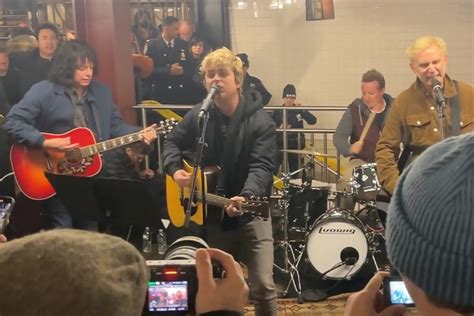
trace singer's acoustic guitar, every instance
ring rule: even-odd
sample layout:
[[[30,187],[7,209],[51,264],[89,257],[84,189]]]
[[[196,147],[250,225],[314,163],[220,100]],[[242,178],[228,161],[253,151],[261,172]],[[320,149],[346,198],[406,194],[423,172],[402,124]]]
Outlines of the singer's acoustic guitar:
[[[218,167],[208,167],[203,170],[198,169],[196,184],[190,221],[203,226],[204,220],[208,223],[220,223],[223,217],[223,207],[227,205],[233,204],[245,214],[249,214],[253,217],[269,218],[269,203],[264,199],[255,198],[240,203],[236,203],[228,198],[213,194],[208,192],[213,192],[217,185],[217,180],[219,169]],[[190,187],[181,188],[173,179],[171,176],[167,175],[166,180],[166,193],[167,207],[170,220],[175,227],[182,227],[185,223],[185,215],[190,195]],[[183,169],[192,174],[194,167],[188,162],[183,159]],[[207,207],[203,207],[205,203]]]

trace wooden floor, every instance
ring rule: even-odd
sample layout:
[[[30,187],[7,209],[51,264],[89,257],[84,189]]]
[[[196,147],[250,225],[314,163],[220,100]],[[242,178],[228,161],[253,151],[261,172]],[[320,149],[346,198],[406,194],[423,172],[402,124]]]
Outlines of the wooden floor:
[[[313,315],[322,316],[343,315],[346,301],[349,294],[342,294],[329,298],[324,301],[315,303],[311,302],[300,304],[297,303],[296,299],[278,299],[278,315],[284,316],[297,315]],[[256,314],[252,305],[248,305],[245,310],[245,316],[252,316]],[[405,315],[419,315],[415,309],[409,309]]]

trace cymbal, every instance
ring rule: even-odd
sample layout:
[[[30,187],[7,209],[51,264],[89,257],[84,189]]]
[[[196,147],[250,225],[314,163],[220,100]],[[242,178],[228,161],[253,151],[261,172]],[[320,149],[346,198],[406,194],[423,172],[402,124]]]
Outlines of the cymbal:
[[[325,154],[310,150],[296,150],[289,149],[285,150],[279,150],[283,152],[298,154],[303,155],[309,155],[321,157],[333,158],[337,158],[337,156],[333,155]]]

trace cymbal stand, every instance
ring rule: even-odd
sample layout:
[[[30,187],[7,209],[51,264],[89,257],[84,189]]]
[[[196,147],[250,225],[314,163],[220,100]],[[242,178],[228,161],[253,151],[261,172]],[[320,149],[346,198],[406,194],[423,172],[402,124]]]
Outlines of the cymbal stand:
[[[286,296],[291,285],[293,286],[298,296],[301,292],[301,282],[298,270],[298,265],[305,250],[300,248],[298,256],[296,256],[296,252],[292,245],[288,242],[288,213],[290,197],[289,187],[290,189],[290,180],[292,176],[292,172],[288,174],[282,174],[282,179],[284,186],[282,199],[279,202],[279,206],[282,211],[284,223],[283,224],[283,239],[275,249],[282,248],[284,252],[284,266],[282,267],[275,263],[274,266],[281,272],[290,275],[290,279],[283,293],[284,296]]]

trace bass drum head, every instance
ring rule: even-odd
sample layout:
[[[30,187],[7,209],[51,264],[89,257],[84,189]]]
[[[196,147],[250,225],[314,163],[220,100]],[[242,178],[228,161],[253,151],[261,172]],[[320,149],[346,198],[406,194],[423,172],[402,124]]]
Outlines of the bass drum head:
[[[349,279],[360,270],[365,263],[368,255],[368,244],[363,226],[359,219],[347,211],[333,210],[319,217],[313,226],[311,231],[308,235],[306,249],[308,258],[312,266],[321,274],[325,274],[324,277],[331,279]],[[353,257],[355,262],[354,265],[343,264],[337,267],[346,257]]]

